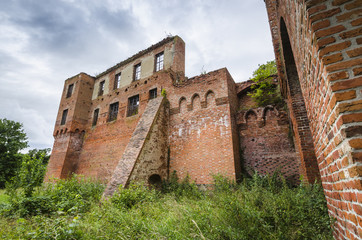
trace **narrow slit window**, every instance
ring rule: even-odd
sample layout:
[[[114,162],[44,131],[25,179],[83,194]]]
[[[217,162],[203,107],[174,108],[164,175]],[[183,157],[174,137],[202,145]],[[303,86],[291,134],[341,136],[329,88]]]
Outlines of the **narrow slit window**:
[[[117,118],[119,106],[119,102],[115,102],[117,103],[110,104],[109,115],[108,120],[109,122],[112,121],[116,120]]]
[[[164,66],[164,54],[162,51],[161,53],[157,54],[155,60],[155,70],[156,72],[162,70]]]
[[[74,84],[70,84],[68,87],[66,98],[72,97],[71,96],[73,92]]]
[[[132,116],[138,114],[139,102],[139,95],[135,95],[137,96],[134,96],[130,98],[129,97],[128,108],[127,116]]]
[[[120,87],[121,73],[119,73],[115,75],[114,85],[113,88],[114,90],[119,88]]]
[[[92,126],[96,126],[98,120],[99,112],[99,108],[94,110],[93,119]]]
[[[151,89],[149,92],[149,99],[151,100],[152,99],[157,98],[157,88],[153,88],[155,89]]]
[[[102,96],[104,93],[105,83],[104,79],[103,81],[101,81],[99,85],[99,89],[98,96]]]
[[[63,112],[61,121],[61,125],[64,125],[66,122],[67,115],[68,113],[68,109],[67,109],[63,110]]]
[[[134,79],[135,81],[140,79],[141,77],[141,63],[140,63],[134,66]]]

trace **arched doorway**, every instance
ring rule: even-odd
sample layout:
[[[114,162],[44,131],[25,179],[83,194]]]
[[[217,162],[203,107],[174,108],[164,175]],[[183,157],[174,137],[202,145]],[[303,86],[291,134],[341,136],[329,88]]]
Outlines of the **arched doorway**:
[[[300,155],[301,163],[300,174],[303,175],[305,181],[312,183],[316,180],[320,181],[320,175],[314,148],[312,134],[309,125],[309,121],[300,83],[297,69],[291,45],[287,28],[282,17],[280,20],[280,36],[284,61],[284,65],[286,72],[286,79],[288,91],[287,95],[290,115],[293,125],[295,144],[296,149]]]

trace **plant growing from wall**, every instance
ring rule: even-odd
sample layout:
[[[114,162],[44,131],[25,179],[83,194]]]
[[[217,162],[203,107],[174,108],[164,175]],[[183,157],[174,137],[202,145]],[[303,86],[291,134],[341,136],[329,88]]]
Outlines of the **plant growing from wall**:
[[[281,96],[279,86],[272,82],[274,78],[277,73],[277,69],[276,65],[275,60],[271,60],[273,61],[269,61],[265,64],[258,65],[259,67],[253,73],[251,80],[255,82],[251,87],[252,91],[247,95],[251,96],[256,103],[258,107],[263,107],[269,105],[275,105],[279,106],[283,105],[283,100]]]

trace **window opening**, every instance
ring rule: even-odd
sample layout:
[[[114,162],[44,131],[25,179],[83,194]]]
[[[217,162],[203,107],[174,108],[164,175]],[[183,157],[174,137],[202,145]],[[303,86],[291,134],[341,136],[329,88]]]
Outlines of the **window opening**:
[[[134,66],[134,79],[135,81],[140,79],[141,77],[141,63],[140,63]]]
[[[157,88],[153,88],[155,89],[151,89],[149,92],[149,99],[151,100],[152,99],[157,98]]]
[[[102,96],[104,92],[105,83],[104,79],[103,81],[101,81],[99,85],[99,89],[98,96]]]
[[[68,109],[67,109],[63,110],[63,112],[61,121],[61,125],[64,125],[66,122],[67,115],[68,111]]]
[[[117,119],[119,104],[119,102],[115,102],[117,103],[110,104],[109,116],[108,121],[112,121]]]
[[[73,90],[74,84],[70,84],[68,87],[68,89],[66,97],[67,98],[71,97]]]
[[[162,52],[156,55],[155,64],[155,70],[156,72],[162,70],[164,65],[164,53]]]
[[[137,96],[130,97],[129,100],[128,107],[128,111],[127,116],[130,116],[138,114],[139,100],[139,95],[135,95]]]
[[[118,89],[120,87],[121,73],[119,73],[115,75],[114,86],[113,90],[114,89]]]
[[[97,124],[99,112],[99,109],[95,109],[94,111],[93,118],[92,126],[95,126]]]

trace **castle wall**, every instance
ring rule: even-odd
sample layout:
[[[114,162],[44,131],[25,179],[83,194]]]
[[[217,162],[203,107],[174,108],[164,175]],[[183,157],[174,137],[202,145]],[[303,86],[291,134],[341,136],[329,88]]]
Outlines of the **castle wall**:
[[[248,110],[239,111],[237,117],[239,125],[240,141],[240,146],[242,154],[242,168],[247,175],[252,175],[256,172],[261,175],[272,174],[275,172],[279,172],[288,182],[295,184],[299,182],[300,160],[294,148],[293,138],[289,124],[289,120],[287,114],[281,110],[278,110],[271,106],[267,107],[251,108]]]
[[[159,97],[148,102],[146,109],[137,125],[121,158],[120,158],[104,193],[104,197],[111,196],[119,187],[121,185],[125,187],[132,181],[142,181],[145,183],[154,176],[158,176],[158,182],[161,183],[162,179],[167,179],[167,169],[168,141],[167,136],[168,124],[168,108],[167,100],[162,97]]]
[[[129,141],[149,101],[149,91],[156,88],[158,97],[160,97],[161,89],[166,83],[171,84],[172,80],[168,74],[164,72],[160,72],[149,78],[138,80],[125,87],[118,89],[100,97],[93,101],[91,110],[88,115],[88,124],[81,154],[80,154],[78,166],[75,172],[81,174],[100,179],[106,182],[108,182],[124,152]],[[139,94],[139,106],[138,113],[132,116],[127,116],[128,98]],[[110,108],[111,103],[119,102],[119,107],[117,119],[113,121],[108,121]],[[100,109],[99,117],[96,126],[92,126],[93,114],[95,109]]]
[[[228,79],[229,75],[226,69],[221,69],[216,71],[190,79],[186,83],[181,83],[171,90],[169,97],[171,107],[170,126],[170,172],[175,170],[180,178],[184,178],[188,175],[199,184],[208,184],[212,183],[212,175],[218,173],[235,180],[240,172],[234,162],[239,160],[234,156],[234,142],[232,125],[233,117],[230,106],[229,91],[230,84]]]
[[[267,7],[279,74],[284,95],[288,100],[296,141],[296,148],[302,159],[302,172],[306,180],[311,182],[318,178],[315,173],[319,172],[327,201],[330,215],[337,220],[335,224],[335,238],[340,239],[353,239],[362,237],[362,189],[361,154],[362,144],[361,101],[362,95],[361,88],[362,84],[361,71],[361,16],[362,6],[358,0],[308,0],[304,1],[286,0],[266,0]]]

